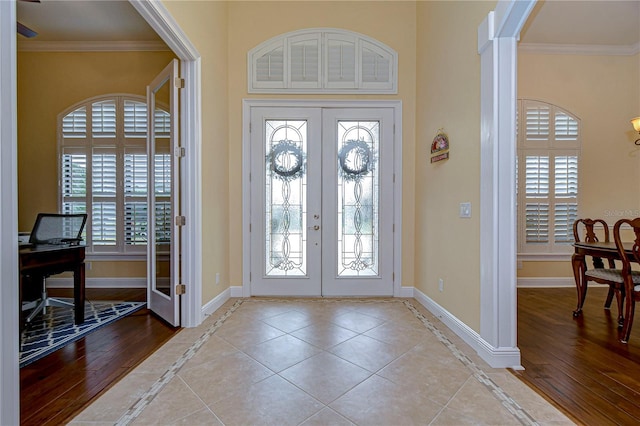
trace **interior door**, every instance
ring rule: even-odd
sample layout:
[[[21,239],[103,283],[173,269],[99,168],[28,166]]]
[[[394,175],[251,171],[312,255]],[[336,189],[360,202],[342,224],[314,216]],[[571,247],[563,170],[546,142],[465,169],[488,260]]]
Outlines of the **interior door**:
[[[285,108],[253,107],[251,111],[251,186],[251,265],[250,282],[252,295],[322,296],[376,296],[393,294],[393,110],[388,108]]]
[[[180,153],[178,137],[178,88],[176,84],[178,73],[178,60],[173,60],[147,87],[148,134],[147,153],[148,188],[147,233],[147,296],[148,308],[173,326],[180,326],[179,293],[180,266],[179,262],[180,244],[180,199],[179,195],[180,181]]]

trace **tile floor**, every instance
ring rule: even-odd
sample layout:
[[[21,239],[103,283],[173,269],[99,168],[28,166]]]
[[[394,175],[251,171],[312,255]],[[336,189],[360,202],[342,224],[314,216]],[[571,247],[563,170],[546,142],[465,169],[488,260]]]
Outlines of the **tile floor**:
[[[135,424],[140,425],[408,425],[466,425],[573,424],[565,416],[506,370],[491,368],[464,343],[413,299],[231,299],[197,328],[183,329],[171,340],[75,418],[71,425]]]

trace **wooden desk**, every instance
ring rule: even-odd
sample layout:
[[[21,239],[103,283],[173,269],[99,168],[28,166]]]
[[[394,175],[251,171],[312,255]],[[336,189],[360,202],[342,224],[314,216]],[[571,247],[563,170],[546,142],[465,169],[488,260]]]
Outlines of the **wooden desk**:
[[[576,317],[582,315],[582,308],[586,297],[587,289],[587,281],[585,275],[587,268],[585,256],[589,256],[593,257],[593,268],[604,268],[603,258],[607,259],[620,260],[620,258],[615,242],[577,242],[573,244],[575,250],[572,256],[572,266],[576,285],[578,300],[576,310],[573,311],[573,316]],[[622,244],[626,252],[633,258],[631,250],[634,243],[631,242]]]
[[[74,289],[75,323],[81,325],[84,321],[85,279],[85,245],[35,245],[19,249],[20,281],[20,312],[22,304],[23,284],[29,281],[38,285],[40,291],[44,277],[68,271],[74,272]],[[23,323],[21,314],[21,327]]]

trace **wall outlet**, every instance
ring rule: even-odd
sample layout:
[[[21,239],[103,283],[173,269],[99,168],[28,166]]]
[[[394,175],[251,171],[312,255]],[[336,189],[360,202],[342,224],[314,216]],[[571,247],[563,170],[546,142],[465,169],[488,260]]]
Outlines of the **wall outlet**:
[[[215,278],[215,283],[217,286],[220,282],[220,273],[216,273]]]
[[[440,293],[441,292],[443,292],[444,282],[442,278],[441,277],[438,281],[438,285]]]

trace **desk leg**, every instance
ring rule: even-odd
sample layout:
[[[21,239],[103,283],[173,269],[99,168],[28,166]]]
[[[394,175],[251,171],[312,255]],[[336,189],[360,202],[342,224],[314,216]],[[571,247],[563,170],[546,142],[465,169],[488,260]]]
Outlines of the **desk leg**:
[[[81,324],[84,322],[84,318],[85,286],[85,265],[82,261],[74,270],[74,294],[75,316],[75,324]]]
[[[577,305],[576,310],[573,311],[573,316],[576,317],[580,316],[582,313],[582,308],[586,297],[587,289],[587,281],[585,275],[586,269],[585,256],[575,253],[574,253],[572,257],[572,266],[576,285],[577,295]]]

